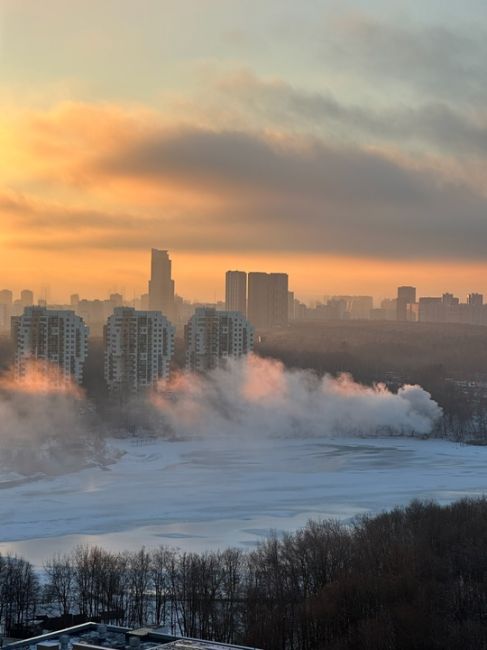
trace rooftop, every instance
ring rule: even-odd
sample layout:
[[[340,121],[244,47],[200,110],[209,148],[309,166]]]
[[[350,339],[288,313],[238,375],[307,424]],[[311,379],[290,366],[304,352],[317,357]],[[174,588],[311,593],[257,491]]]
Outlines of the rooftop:
[[[3,646],[3,650],[160,650],[214,650],[258,650],[245,647],[212,641],[175,636],[168,634],[161,628],[155,628],[147,627],[134,629],[111,625],[106,625],[89,622],[84,624],[9,643]]]

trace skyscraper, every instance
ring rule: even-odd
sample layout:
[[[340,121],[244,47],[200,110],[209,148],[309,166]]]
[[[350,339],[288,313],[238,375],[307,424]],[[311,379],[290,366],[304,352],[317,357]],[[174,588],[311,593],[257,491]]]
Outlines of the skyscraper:
[[[288,323],[288,275],[284,273],[269,273],[270,295],[270,327],[285,327]]]
[[[122,396],[137,393],[157,384],[158,380],[169,377],[171,359],[174,352],[174,328],[167,318],[157,311],[137,311],[133,308],[119,306],[108,319],[104,330],[105,348],[105,379],[110,393]]]
[[[253,348],[253,328],[240,312],[224,311],[218,311],[213,308],[197,308],[194,315],[190,319],[185,328],[186,358],[186,366],[187,370],[202,372],[213,369],[223,363],[227,358],[237,358],[249,354]]]
[[[288,275],[283,273],[272,273],[252,272],[248,274],[248,297],[247,314],[252,325],[258,329],[263,329],[286,326],[288,322]]]
[[[172,264],[167,250],[152,249],[151,254],[151,278],[149,282],[149,309],[152,311],[161,311],[170,321],[174,322],[175,313],[174,304],[175,287],[171,272]]]
[[[246,272],[238,271],[226,271],[225,296],[225,306],[227,311],[237,311],[246,317],[247,309],[247,276]]]
[[[256,329],[266,329],[270,327],[270,297],[269,274],[260,272],[250,272],[248,275],[248,292],[247,315],[249,320]]]
[[[416,288],[411,286],[402,286],[398,287],[397,294],[397,301],[396,305],[397,311],[397,320],[402,321],[408,320],[408,305],[414,304],[416,301]]]
[[[67,383],[73,380],[81,384],[83,377],[83,368],[87,353],[88,328],[80,317],[70,310],[50,310],[43,307],[26,307],[23,314],[12,318],[12,333],[16,349],[15,364],[16,374],[19,379],[26,374],[31,360],[40,363],[59,384]],[[57,376],[51,370],[58,368]]]

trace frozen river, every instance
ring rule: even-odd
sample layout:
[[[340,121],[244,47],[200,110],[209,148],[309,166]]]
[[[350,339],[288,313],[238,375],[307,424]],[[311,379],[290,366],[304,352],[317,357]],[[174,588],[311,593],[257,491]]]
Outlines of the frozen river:
[[[16,552],[39,564],[54,553],[65,551],[80,543],[95,543],[119,550],[164,544],[190,550],[198,550],[235,545],[246,547],[254,545],[271,530],[292,530],[304,524],[308,518],[331,517],[346,519],[365,512],[375,512],[408,502],[413,498],[432,498],[443,503],[467,495],[480,495],[487,491],[487,448],[460,445],[444,441],[401,438],[337,438],[240,440],[217,438],[187,442],[112,440],[111,445],[127,452],[118,462],[106,468],[94,467],[70,474],[3,487],[0,491],[0,552]]]

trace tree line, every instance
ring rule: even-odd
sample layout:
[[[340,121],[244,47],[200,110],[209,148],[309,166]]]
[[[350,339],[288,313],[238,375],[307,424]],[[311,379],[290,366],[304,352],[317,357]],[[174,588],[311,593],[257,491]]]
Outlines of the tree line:
[[[463,500],[444,507],[428,502],[417,502],[377,516],[365,516],[348,525],[333,520],[311,521],[301,530],[280,536],[273,535],[251,552],[233,549],[200,553],[184,552],[165,547],[134,552],[114,553],[95,546],[79,546],[68,554],[52,557],[39,573],[24,559],[9,557],[0,558],[0,618],[8,635],[31,624],[37,615],[49,611],[65,620],[76,614],[78,621],[93,620],[128,626],[159,625],[174,633],[274,650],[387,650],[442,649],[463,650],[487,648],[487,498]]]

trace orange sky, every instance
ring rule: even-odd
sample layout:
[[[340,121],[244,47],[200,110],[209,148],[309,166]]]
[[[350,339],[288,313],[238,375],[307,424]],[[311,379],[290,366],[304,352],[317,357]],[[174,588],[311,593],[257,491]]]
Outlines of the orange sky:
[[[104,297],[111,291],[123,291],[128,298],[146,291],[151,247],[170,249],[177,292],[188,299],[222,300],[226,269],[288,272],[296,296],[308,301],[329,294],[371,294],[378,298],[394,295],[398,284],[416,284],[420,296],[452,291],[463,298],[469,291],[487,292],[486,112],[478,92],[479,80],[465,58],[476,51],[481,61],[484,41],[470,29],[467,48],[460,16],[450,17],[456,51],[430,38],[436,27],[426,9],[423,16],[399,21],[380,0],[370,1],[369,11],[343,11],[332,3],[322,15],[310,6],[296,13],[296,4],[267,0],[257,17],[242,0],[232,0],[199,14],[200,22],[188,35],[187,20],[202,8],[195,0],[179,3],[148,2],[143,18],[131,1],[71,3],[50,0],[40,12],[38,2],[6,0],[0,8],[0,73],[5,82],[0,90],[0,288],[33,288],[38,295],[60,302],[76,291],[85,297]],[[172,29],[161,38],[160,16],[170,17]],[[306,50],[311,43],[324,45],[322,55]],[[274,57],[264,44],[272,41]],[[409,62],[408,74],[399,74]]]
[[[483,284],[477,280],[487,276],[486,267],[482,265],[451,265],[396,263],[365,259],[353,259],[315,255],[224,254],[189,251],[178,251],[171,254],[177,293],[192,300],[211,301],[224,299],[224,273],[230,269],[288,272],[290,276],[290,289],[304,301],[318,300],[329,294],[358,294],[373,295],[377,300],[386,297],[394,297],[398,284],[411,284],[417,286],[419,295],[437,295],[443,291],[452,291],[461,297],[465,297],[464,287],[471,287],[471,291],[482,290]],[[67,301],[73,291],[90,298],[105,298],[109,292],[121,292],[129,299],[146,291],[150,265],[150,251],[133,252],[119,251],[60,252],[40,251],[32,255],[30,251],[16,251],[4,257],[6,272],[2,273],[3,285],[19,291],[24,288],[33,288],[39,298],[46,296],[53,301]],[[65,273],[59,274],[59,268],[66,269]]]

